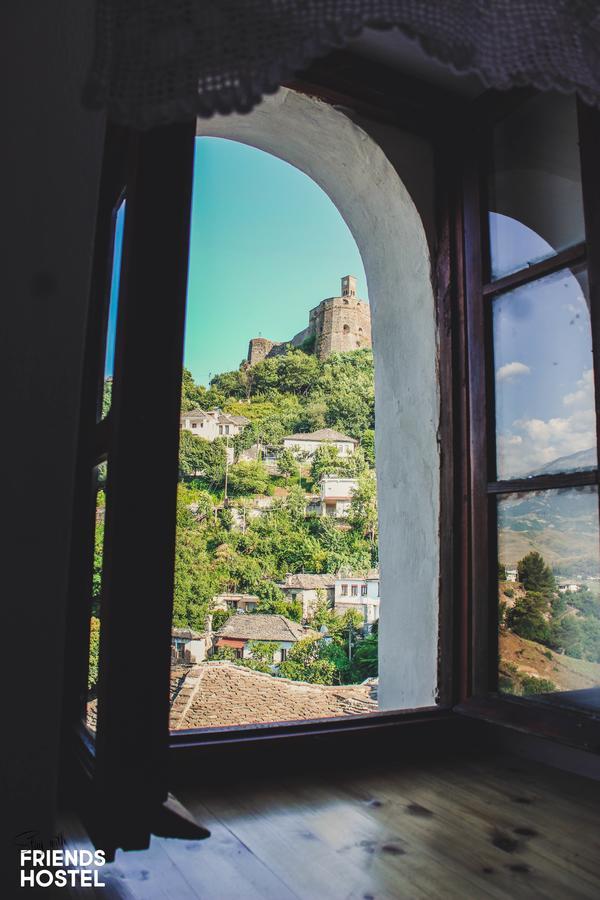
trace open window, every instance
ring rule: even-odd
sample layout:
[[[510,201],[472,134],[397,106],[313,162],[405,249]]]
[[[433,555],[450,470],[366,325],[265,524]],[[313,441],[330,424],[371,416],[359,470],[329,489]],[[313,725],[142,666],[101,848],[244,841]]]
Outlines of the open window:
[[[586,657],[594,632],[598,531],[596,421],[598,321],[598,184],[592,151],[597,116],[565,98],[518,93],[461,105],[460,113],[431,103],[421,116],[398,108],[394,97],[376,126],[358,102],[350,115],[309,94],[284,89],[247,116],[230,116],[131,135],[110,129],[101,199],[82,421],[71,591],[69,728],[82,719],[87,683],[89,621],[95,521],[104,519],[96,739],[81,731],[101,824],[110,820],[110,845],[144,846],[168,791],[168,755],[174,771],[210,746],[246,747],[256,741],[387,735],[459,719],[447,707],[462,699],[460,711],[487,716],[491,707],[532,706],[530,688],[546,705],[561,704],[595,706],[593,687],[563,684],[553,670],[564,666],[569,630],[580,635],[574,671],[596,663]],[[192,706],[197,685],[170,678],[171,662],[194,666],[207,648],[202,622],[173,621],[179,447],[201,431],[206,443],[223,443],[226,479],[239,451],[256,451],[267,468],[294,463],[308,432],[296,430],[277,446],[260,435],[246,448],[240,410],[229,402],[180,407],[195,140],[224,137],[280,157],[317,182],[339,209],[358,245],[368,281],[374,361],[381,609],[374,579],[342,570],[332,584],[295,577],[331,575],[325,571],[278,573],[292,603],[310,618],[310,591],[323,591],[330,604],[363,610],[364,640],[378,646],[378,710],[318,721],[313,717],[244,729],[177,726],[170,718],[174,699],[184,711]],[[127,196],[110,412],[98,422],[114,242],[112,221],[125,192]],[[264,599],[256,585],[226,582],[218,595],[223,620],[254,620]],[[335,533],[347,514],[343,473],[338,472],[310,501],[322,527]],[[252,340],[244,376],[278,356],[274,341],[261,335]],[[214,517],[228,530],[234,514],[230,504],[203,504],[186,503],[185,516]],[[218,640],[241,672],[250,638],[220,628]],[[279,639],[269,665],[291,668],[294,641]],[[358,305],[356,282],[347,282],[338,298],[342,317]],[[106,462],[105,513],[96,514],[96,468]],[[352,433],[333,440],[340,459],[352,460],[358,439]],[[514,658],[523,641],[535,644],[539,670]],[[235,503],[239,534],[247,532],[251,507]],[[362,321],[347,352],[360,353],[369,332]],[[587,546],[586,561],[568,552],[569,543]],[[392,133],[403,151],[383,151]],[[317,327],[318,307],[311,307],[307,330]],[[339,340],[345,341],[349,320],[340,317]],[[528,137],[521,147],[513,139],[516,127]],[[541,638],[555,624],[552,645]],[[464,130],[450,128],[453,114]]]
[[[483,710],[496,703],[494,715],[523,718],[518,705],[536,701],[541,708],[557,707],[593,710],[600,708],[600,627],[597,423],[598,367],[598,183],[592,148],[597,140],[597,115],[569,96],[518,91],[489,108],[482,117],[478,158],[466,182],[467,304],[469,355],[472,508],[471,512],[473,695],[490,698]]]

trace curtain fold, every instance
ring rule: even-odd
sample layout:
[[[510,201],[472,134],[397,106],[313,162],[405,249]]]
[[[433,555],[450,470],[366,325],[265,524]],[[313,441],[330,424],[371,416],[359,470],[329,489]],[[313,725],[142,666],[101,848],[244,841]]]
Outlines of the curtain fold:
[[[596,0],[97,0],[94,58],[84,97],[87,106],[106,108],[113,122],[143,129],[196,116],[250,111],[266,93],[274,92],[283,81],[318,56],[358,35],[364,27],[397,28],[420,45],[426,54],[450,66],[457,73],[476,73],[487,87],[502,89],[525,85],[578,93],[585,102],[600,106],[600,3]]]

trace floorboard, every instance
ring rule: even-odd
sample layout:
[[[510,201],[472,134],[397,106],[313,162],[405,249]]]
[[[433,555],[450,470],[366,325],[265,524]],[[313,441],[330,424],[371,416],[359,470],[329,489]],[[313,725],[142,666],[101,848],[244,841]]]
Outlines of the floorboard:
[[[359,772],[311,777],[290,775],[274,784],[263,781],[235,784],[190,787],[178,793],[181,800],[213,834],[201,843],[154,838],[148,851],[118,854],[114,863],[104,867],[106,888],[96,892],[106,900],[151,900],[168,897],[188,900],[387,900],[393,898],[531,900],[585,900],[600,897],[600,785],[541,765],[503,756],[492,758],[471,757],[378,769],[370,759]],[[70,840],[84,841],[76,829]]]

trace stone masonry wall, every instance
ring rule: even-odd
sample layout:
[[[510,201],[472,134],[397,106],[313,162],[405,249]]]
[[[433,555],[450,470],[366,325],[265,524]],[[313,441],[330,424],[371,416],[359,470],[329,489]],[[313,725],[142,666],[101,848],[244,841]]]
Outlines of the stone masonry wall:
[[[369,305],[354,298],[344,297],[334,297],[321,302],[316,319],[316,341],[315,352],[320,361],[337,352],[347,352],[364,347],[372,347],[371,334],[370,309]]]
[[[309,337],[315,337],[315,354],[322,361],[335,352],[347,352],[364,347],[368,348],[372,347],[370,311],[369,305],[353,297],[332,297],[324,300],[316,307],[310,311],[309,326],[291,339],[291,345],[298,346]],[[259,337],[249,340],[248,362],[251,366],[265,359],[280,355],[288,350],[289,342],[274,342],[266,338]]]

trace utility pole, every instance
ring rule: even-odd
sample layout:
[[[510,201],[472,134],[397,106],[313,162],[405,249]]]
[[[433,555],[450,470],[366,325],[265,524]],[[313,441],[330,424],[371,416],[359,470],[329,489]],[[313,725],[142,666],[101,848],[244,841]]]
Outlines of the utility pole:
[[[228,453],[229,445],[228,440],[229,436],[226,434],[226,463],[225,472],[224,495],[224,505],[226,508],[228,501],[228,478],[229,458]]]

